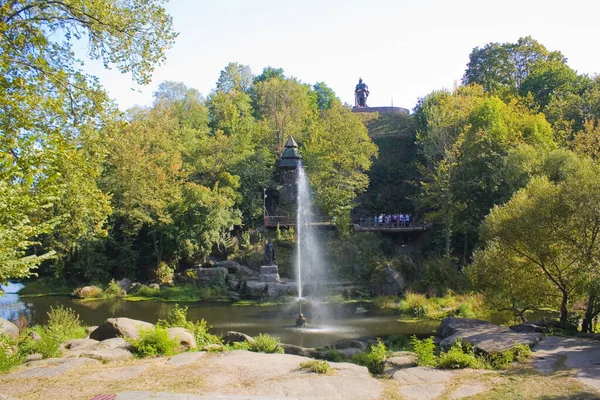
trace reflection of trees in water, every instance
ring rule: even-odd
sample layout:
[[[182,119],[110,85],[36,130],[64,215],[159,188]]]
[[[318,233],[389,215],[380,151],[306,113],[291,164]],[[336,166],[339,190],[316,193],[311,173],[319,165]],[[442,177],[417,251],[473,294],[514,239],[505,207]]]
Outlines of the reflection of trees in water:
[[[0,318],[12,321],[16,321],[21,315],[25,316],[28,320],[32,320],[31,319],[32,310],[27,308],[25,304],[21,302],[9,304],[2,304],[0,308]]]

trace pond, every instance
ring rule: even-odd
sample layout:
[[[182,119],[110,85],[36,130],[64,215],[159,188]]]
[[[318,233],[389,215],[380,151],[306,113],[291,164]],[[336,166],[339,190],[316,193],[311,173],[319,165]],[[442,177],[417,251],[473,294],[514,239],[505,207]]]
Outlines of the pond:
[[[252,305],[238,306],[227,303],[200,302],[184,304],[189,307],[188,320],[205,319],[212,327],[212,333],[218,334],[231,330],[242,332],[252,336],[263,332],[280,338],[282,342],[307,347],[316,347],[329,345],[342,340],[372,337],[384,337],[395,334],[402,334],[423,336],[434,334],[440,321],[432,320],[399,321],[400,316],[377,310],[370,310],[366,304],[303,303],[302,310],[308,321],[308,326],[300,329],[294,327],[295,319],[298,312],[298,303],[292,303],[269,306]],[[98,325],[111,317],[127,317],[155,323],[159,318],[164,318],[175,304],[153,301],[143,301],[107,300],[82,302],[66,296],[50,296],[30,298],[20,298],[15,292],[20,284],[5,287],[6,297],[0,297],[0,317],[14,321],[21,315],[26,317],[30,324],[41,324],[46,322],[47,314],[51,307],[62,306],[74,309],[86,325]]]

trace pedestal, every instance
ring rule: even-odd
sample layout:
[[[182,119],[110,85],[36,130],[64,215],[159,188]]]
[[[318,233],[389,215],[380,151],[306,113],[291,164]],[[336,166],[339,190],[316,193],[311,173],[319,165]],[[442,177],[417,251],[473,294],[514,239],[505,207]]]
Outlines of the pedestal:
[[[278,266],[276,265],[272,265],[268,266],[261,266],[261,269],[259,279],[260,282],[274,282],[278,283],[280,282],[280,278],[278,272]]]

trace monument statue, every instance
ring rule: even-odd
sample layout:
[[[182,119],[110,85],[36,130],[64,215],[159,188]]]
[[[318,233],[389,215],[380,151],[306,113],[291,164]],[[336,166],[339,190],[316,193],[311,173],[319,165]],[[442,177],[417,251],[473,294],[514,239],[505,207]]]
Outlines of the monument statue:
[[[364,82],[363,84],[362,78],[359,78],[359,82],[356,86],[355,91],[355,106],[360,107],[367,107],[366,103],[367,97],[368,97],[370,92],[369,93],[368,87]]]
[[[267,244],[265,246],[265,254],[266,266],[272,266],[274,261],[276,260],[276,257],[274,245],[272,244],[271,240],[268,240]]]

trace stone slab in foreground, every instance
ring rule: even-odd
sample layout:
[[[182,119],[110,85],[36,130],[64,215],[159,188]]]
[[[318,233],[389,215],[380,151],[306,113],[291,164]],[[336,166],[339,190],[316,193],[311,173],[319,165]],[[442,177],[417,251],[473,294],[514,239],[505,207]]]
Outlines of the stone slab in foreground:
[[[438,335],[444,339],[439,343],[442,348],[447,349],[451,347],[453,343],[460,339],[469,343],[484,353],[491,354],[503,352],[510,349],[518,344],[527,345],[531,347],[535,345],[541,340],[542,334],[533,332],[523,333],[518,333],[507,328],[492,324],[486,321],[466,318],[460,318],[450,317],[443,319],[438,329]]]

